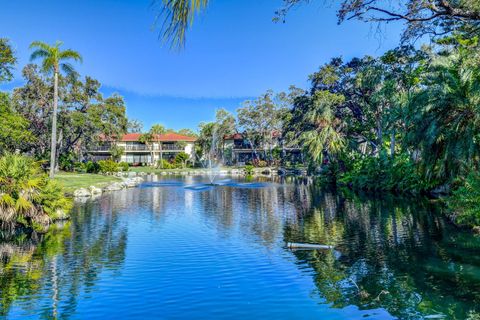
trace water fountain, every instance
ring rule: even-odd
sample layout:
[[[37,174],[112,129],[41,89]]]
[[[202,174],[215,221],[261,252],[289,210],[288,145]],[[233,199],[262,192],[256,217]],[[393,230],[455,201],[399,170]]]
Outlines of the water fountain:
[[[218,175],[220,170],[220,166],[217,162],[214,167],[213,162],[213,158],[216,157],[216,153],[217,133],[217,128],[215,125],[213,126],[212,139],[210,149],[208,155],[208,176],[210,183],[211,186],[215,186],[215,179],[217,175]]]

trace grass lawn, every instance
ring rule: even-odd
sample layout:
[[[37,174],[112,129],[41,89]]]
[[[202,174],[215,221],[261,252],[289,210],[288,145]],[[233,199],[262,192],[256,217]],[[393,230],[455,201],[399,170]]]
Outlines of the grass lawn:
[[[64,185],[66,192],[70,193],[77,189],[82,188],[88,188],[89,186],[104,187],[109,184],[115,182],[121,181],[122,179],[117,177],[111,176],[106,176],[98,174],[76,173],[71,173],[61,172],[56,174],[55,179]]]

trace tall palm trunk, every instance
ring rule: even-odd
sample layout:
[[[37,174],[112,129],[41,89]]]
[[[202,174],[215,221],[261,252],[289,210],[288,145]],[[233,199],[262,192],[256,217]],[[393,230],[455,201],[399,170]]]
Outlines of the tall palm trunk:
[[[51,148],[50,167],[50,171],[49,175],[51,179],[53,179],[55,174],[56,147],[57,124],[57,118],[58,96],[58,72],[56,69],[54,72],[54,93],[53,110],[52,121],[51,144]]]

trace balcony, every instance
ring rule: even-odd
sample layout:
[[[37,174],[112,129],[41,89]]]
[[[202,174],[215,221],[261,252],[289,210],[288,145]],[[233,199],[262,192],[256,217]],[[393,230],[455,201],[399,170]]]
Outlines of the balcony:
[[[90,152],[109,152],[111,148],[111,145],[99,145],[101,146],[96,146],[89,149]]]
[[[233,149],[236,150],[242,150],[249,149],[251,150],[252,148],[250,144],[246,143],[236,143],[233,145]]]
[[[128,145],[125,147],[125,151],[151,151],[151,148],[145,145],[142,145],[138,144],[140,145]],[[155,148],[154,149],[155,151]]]
[[[175,144],[163,144],[162,146],[162,150],[168,150],[183,151],[184,149],[185,148]]]

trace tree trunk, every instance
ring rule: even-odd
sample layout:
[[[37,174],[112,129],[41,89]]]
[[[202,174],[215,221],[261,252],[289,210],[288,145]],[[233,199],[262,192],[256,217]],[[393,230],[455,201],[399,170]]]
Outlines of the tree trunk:
[[[161,142],[159,142],[160,154],[160,168],[163,169],[163,147]]]
[[[151,156],[150,165],[152,166],[154,163],[154,146],[152,141],[151,150]]]
[[[54,71],[54,94],[53,111],[51,139],[51,146],[50,169],[50,173],[49,175],[51,179],[53,179],[55,174],[55,170],[56,148],[56,144],[57,122],[57,118],[58,96],[58,71]]]

